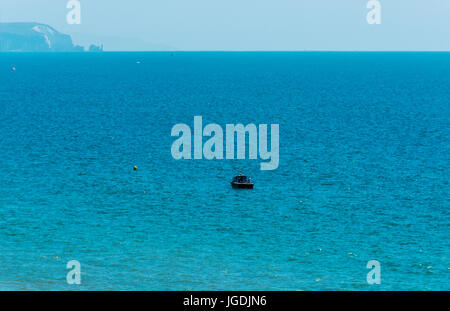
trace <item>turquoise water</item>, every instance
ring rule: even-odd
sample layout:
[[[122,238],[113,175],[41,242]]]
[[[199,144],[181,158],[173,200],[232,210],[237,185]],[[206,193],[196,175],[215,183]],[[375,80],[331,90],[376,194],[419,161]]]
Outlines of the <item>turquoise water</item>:
[[[362,290],[450,290],[450,284],[450,203],[450,53],[179,53],[0,54],[0,289],[59,290],[73,289],[94,290],[321,290],[339,289]],[[280,165],[276,171],[260,171],[260,160],[174,160],[171,155],[171,127],[179,122],[193,125],[194,115],[202,115],[204,123],[280,124]],[[232,191],[229,181],[239,170],[249,175],[256,181],[254,191]],[[66,263],[73,258],[81,263],[82,285],[66,284]],[[381,285],[368,285],[366,262],[373,259],[381,263]]]

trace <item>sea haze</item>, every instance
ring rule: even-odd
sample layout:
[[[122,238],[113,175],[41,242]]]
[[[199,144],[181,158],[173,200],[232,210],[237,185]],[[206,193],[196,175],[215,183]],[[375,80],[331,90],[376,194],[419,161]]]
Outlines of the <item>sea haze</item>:
[[[0,55],[0,289],[59,290],[77,289],[100,290],[450,290],[450,218],[449,212],[450,140],[450,53],[163,53],[68,53],[62,54],[4,53]],[[275,171],[260,171],[260,160],[174,160],[171,155],[171,127],[179,122],[193,126],[194,115],[202,116],[204,124],[216,123],[224,127],[228,123],[280,124],[280,165]],[[66,262],[77,259],[81,264],[82,285],[66,284]],[[230,179],[239,172],[252,176],[255,190],[246,191],[232,190]],[[378,260],[381,264],[381,285],[367,285],[368,260]]]

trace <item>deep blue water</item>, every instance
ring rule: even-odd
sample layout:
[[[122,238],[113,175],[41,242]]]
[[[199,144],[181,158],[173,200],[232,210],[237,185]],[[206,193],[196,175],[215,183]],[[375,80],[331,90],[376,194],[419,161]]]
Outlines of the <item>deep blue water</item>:
[[[63,290],[67,289],[172,290],[327,290],[334,289],[369,290],[450,290],[450,184],[450,53],[181,53],[0,54],[0,289]],[[174,160],[171,155],[171,127],[178,123],[192,124],[194,115],[202,115],[204,123],[280,124],[280,167],[273,171],[260,171],[260,160]],[[254,191],[232,191],[229,181],[239,170],[249,175],[256,181]],[[66,263],[73,258],[81,263],[82,285],[66,284]],[[373,259],[381,263],[381,285],[368,285],[366,262]]]

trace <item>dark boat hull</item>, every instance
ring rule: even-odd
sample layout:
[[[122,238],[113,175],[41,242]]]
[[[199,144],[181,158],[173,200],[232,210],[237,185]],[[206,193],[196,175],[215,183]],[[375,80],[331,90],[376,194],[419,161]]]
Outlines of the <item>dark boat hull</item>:
[[[231,182],[232,188],[237,189],[253,189],[254,184],[252,183],[243,183]]]

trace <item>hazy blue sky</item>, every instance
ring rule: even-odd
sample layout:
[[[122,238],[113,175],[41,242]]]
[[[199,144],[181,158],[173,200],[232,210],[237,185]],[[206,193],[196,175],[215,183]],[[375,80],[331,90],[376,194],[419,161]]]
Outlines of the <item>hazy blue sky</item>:
[[[366,21],[368,0],[122,0],[81,0],[81,25],[67,25],[66,18],[68,0],[0,0],[0,22],[27,21],[34,21],[48,24],[60,31],[71,35],[76,43],[86,45],[90,43],[104,43],[106,50],[314,50],[443,50],[450,51],[450,0],[380,0],[382,7],[382,25],[369,25]]]

